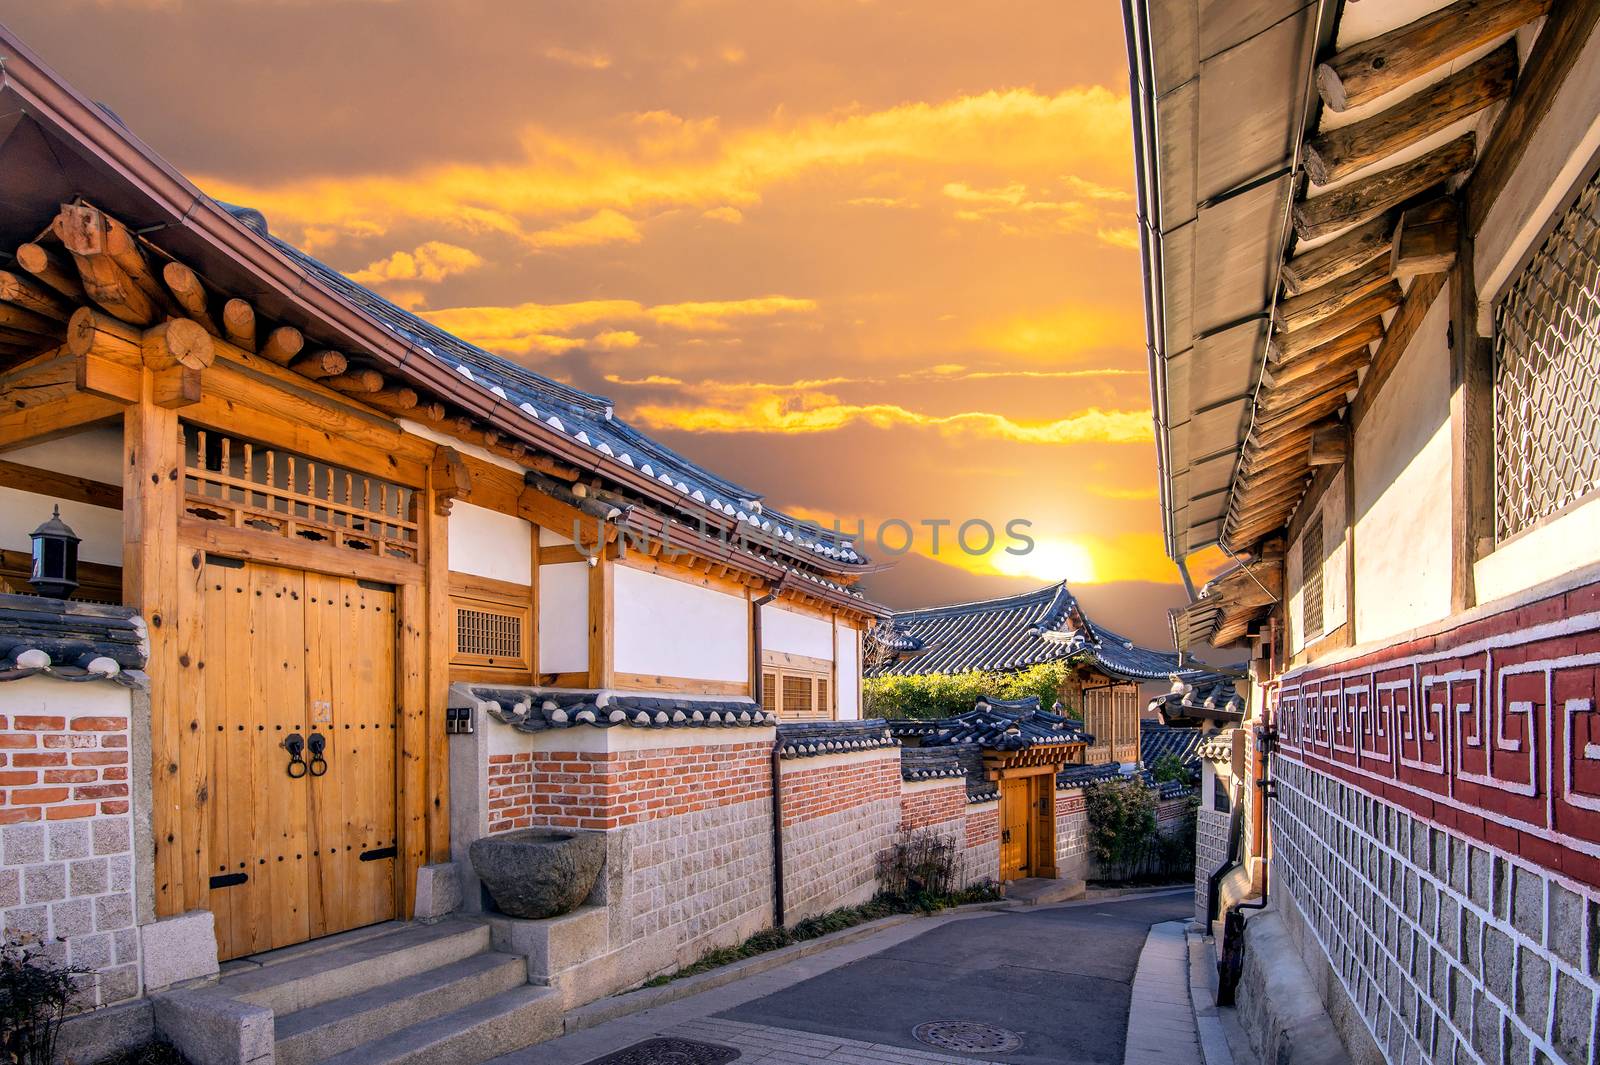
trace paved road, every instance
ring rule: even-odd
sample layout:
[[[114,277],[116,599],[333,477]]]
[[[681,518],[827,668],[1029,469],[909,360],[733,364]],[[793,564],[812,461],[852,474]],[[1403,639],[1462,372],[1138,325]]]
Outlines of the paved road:
[[[1153,1040],[1162,1049],[1162,1065],[1198,1060],[1186,1001],[1181,947],[1171,946],[1173,956],[1140,977],[1145,990],[1134,996],[1134,977],[1152,925],[1192,919],[1192,893],[1183,893],[1001,913],[964,912],[909,922],[862,940],[497,1059],[493,1065],[582,1065],[657,1037],[696,1040],[739,1049],[738,1065],[1124,1065],[1130,998],[1137,998],[1133,1057],[1140,1060]],[[937,1019],[979,1021],[1021,1034],[1023,1045],[1012,1052],[976,1056],[936,1050],[912,1037],[913,1027]],[[1164,929],[1181,944],[1181,929]]]
[[[1008,913],[982,919],[945,924],[891,948],[717,1015],[726,1020],[928,1051],[911,1033],[919,1023],[938,1020],[978,1020],[1022,1035],[1023,1047],[994,1059],[1024,1065],[1056,1065],[1062,1061],[1122,1065],[1131,988],[1137,962],[1152,923],[1187,920],[1193,912],[1192,896],[1184,894],[1097,905]]]

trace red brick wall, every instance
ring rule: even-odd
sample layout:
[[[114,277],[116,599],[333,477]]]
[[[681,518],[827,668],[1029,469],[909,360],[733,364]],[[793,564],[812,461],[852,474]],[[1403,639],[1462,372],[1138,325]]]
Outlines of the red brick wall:
[[[717,746],[693,746],[621,752],[535,752],[489,756],[489,829],[491,833],[530,827],[609,829],[770,796],[770,742]]]
[[[1190,801],[1188,797],[1183,797],[1159,801],[1157,805],[1156,816],[1158,827],[1164,827],[1182,821],[1186,815]]]
[[[1280,728],[1282,755],[1380,797],[1438,825],[1593,886],[1600,886],[1600,584],[1592,584],[1332,666],[1306,668],[1266,687],[1266,704]]]
[[[1058,823],[1069,816],[1084,813],[1086,809],[1086,798],[1081,788],[1073,788],[1069,790],[1058,791],[1056,795],[1056,812]]]
[[[908,832],[936,825],[946,824],[964,818],[966,805],[965,778],[954,778],[937,787],[928,786],[912,790],[909,784],[905,785],[901,798],[901,830]]]
[[[114,815],[127,814],[129,807],[128,721],[126,717],[79,717],[69,720],[58,715],[0,715],[0,825],[85,818],[101,814]]]
[[[786,764],[782,779],[783,825],[787,827],[874,802],[900,797],[901,781],[898,751],[891,750],[884,756],[807,768],[807,760],[795,760]]]
[[[1000,832],[998,805],[991,807],[968,811],[965,822],[965,846],[969,848],[991,845],[998,846]]]

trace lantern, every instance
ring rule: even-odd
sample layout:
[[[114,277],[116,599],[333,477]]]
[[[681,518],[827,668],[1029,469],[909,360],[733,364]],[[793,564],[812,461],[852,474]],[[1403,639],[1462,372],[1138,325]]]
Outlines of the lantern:
[[[79,537],[60,519],[59,506],[55,506],[53,516],[31,533],[33,567],[30,582],[36,592],[44,596],[65,599],[78,587],[77,574]]]

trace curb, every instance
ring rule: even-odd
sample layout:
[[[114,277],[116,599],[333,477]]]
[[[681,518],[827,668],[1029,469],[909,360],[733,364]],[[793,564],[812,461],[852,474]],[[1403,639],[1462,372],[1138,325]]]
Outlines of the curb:
[[[1214,958],[1201,933],[1191,928],[1185,931],[1188,953],[1188,984],[1203,1058],[1205,1065],[1235,1065],[1235,1060],[1215,1002],[1215,994],[1208,976],[1214,969]]]

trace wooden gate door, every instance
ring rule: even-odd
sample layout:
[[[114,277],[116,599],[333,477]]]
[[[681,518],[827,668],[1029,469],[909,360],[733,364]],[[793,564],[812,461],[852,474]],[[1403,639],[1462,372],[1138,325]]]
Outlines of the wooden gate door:
[[[1000,877],[1002,882],[1031,876],[1031,868],[1033,815],[1029,782],[1027,778],[1000,780],[1000,825],[1001,829],[1000,860]]]
[[[204,597],[205,699],[211,726],[210,900],[222,959],[249,954],[392,918],[395,914],[396,814],[395,592],[391,586],[209,556]]]

